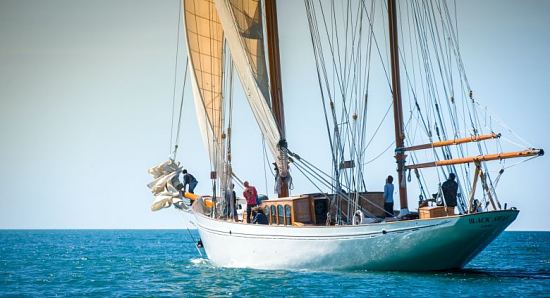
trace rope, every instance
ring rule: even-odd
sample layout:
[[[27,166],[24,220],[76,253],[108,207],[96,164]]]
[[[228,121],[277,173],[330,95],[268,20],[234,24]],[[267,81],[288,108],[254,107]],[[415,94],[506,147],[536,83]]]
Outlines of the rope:
[[[269,164],[269,161],[265,144],[265,138],[262,137],[263,156],[264,160],[263,164],[264,174],[265,192],[267,194],[269,193],[268,190],[267,174],[266,163]]]
[[[202,259],[203,256],[202,253],[197,245],[198,242],[195,239],[189,229],[188,225],[189,221],[187,219],[185,222],[186,229],[188,233],[188,234],[192,240],[194,244],[194,246]],[[188,213],[190,212],[186,212],[182,210],[182,212]]]
[[[203,256],[201,252],[200,249],[197,245],[198,242],[196,241],[195,240],[190,231],[188,227],[186,227],[186,229],[190,237],[191,237],[194,244],[194,246],[202,259]]]
[[[384,115],[374,132],[372,137],[371,138],[368,142],[364,149],[365,152],[367,148],[368,148],[377,134],[382,125],[387,117],[393,105],[393,102],[391,102],[386,111]],[[394,142],[392,144],[396,142],[394,140]]]
[[[188,62],[190,61],[186,59],[186,63],[184,75],[184,79],[181,97],[177,126],[177,129],[175,143],[173,154],[172,156],[175,161],[177,153],[177,152],[179,145],[179,140],[181,128],[181,123],[183,107],[184,96],[187,78]]]
[[[315,11],[313,4],[310,0],[304,0],[305,3],[311,40],[314,52],[314,57],[316,62],[316,66],[318,82],[321,94],[321,98],[325,120],[325,124],[331,152],[334,172],[338,176],[338,160],[336,154],[336,148],[340,144],[334,144],[329,121],[329,118],[327,110],[327,100],[325,97],[325,91],[323,87],[324,85],[326,88],[326,94],[328,97],[331,104],[333,104],[331,100],[332,96],[324,59],[323,53],[321,46]],[[334,137],[336,142],[340,143],[337,137],[338,133],[336,128]],[[336,121],[333,116],[333,124],[336,125]],[[325,85],[322,84],[324,79]]]
[[[379,158],[391,148],[395,143],[395,141],[393,141],[380,153],[375,157],[368,161],[362,164],[365,165],[370,164],[372,162],[378,159]]]
[[[388,57],[380,46],[388,43],[385,31],[380,43],[374,32],[374,21],[387,20],[384,16],[387,2],[376,8],[374,0],[369,6],[365,0],[356,2],[332,1],[327,5],[315,0],[304,0],[316,66],[318,82],[332,157],[333,176],[318,171],[304,160],[298,160],[299,170],[313,180],[319,180],[338,191],[342,187],[357,190],[364,186],[364,166],[373,162],[388,152],[394,144],[389,145],[380,153],[365,162],[366,151],[378,136],[391,110],[391,103],[370,137],[365,134],[367,126],[367,108],[373,49],[377,51],[374,58],[380,60],[390,91],[392,90],[387,67]],[[425,134],[430,143],[435,141],[483,134],[488,131],[493,132],[495,123],[508,131],[514,140],[502,139],[519,147],[528,143],[495,117],[489,114],[474,97],[460,53],[456,0],[449,5],[446,1],[411,0],[398,3],[400,16],[400,40],[405,41],[397,51],[403,62],[401,67],[404,71],[410,111],[409,121],[413,120],[415,125],[406,124],[407,144],[412,145]],[[479,142],[448,147],[432,148],[430,153],[435,160],[449,159],[493,151],[502,152],[501,140],[493,142]],[[437,179],[441,181],[451,172],[457,174],[457,181],[460,187],[459,210],[465,210],[465,201],[471,191],[472,165],[453,165],[436,168]],[[484,162],[483,167],[491,193],[497,185],[502,173],[492,180],[489,174],[488,165]],[[424,191],[428,189],[424,175],[415,172],[422,197],[426,197]],[[358,167],[351,170],[339,169],[339,163],[349,159],[354,160]],[[419,160],[416,152],[410,152],[413,162]],[[409,45],[411,50],[409,54],[404,51]],[[379,11],[383,12],[382,17],[376,16]],[[502,169],[507,168],[502,160]]]
[[[174,117],[175,104],[176,88],[177,72],[178,66],[179,48],[180,40],[180,33],[182,9],[181,10],[182,1],[179,1],[178,17],[177,36],[176,50],[175,61],[174,74],[173,93],[172,104],[171,117],[170,138],[169,153],[172,149],[173,143],[173,139]]]

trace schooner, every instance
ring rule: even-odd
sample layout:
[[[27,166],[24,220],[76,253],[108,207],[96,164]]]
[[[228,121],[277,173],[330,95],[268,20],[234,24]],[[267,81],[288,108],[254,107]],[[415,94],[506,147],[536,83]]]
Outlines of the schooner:
[[[183,168],[174,160],[179,146],[175,146],[170,160],[149,170],[155,179],[149,186],[156,197],[152,210],[174,205],[194,216],[203,249],[216,266],[273,269],[354,269],[419,271],[463,268],[517,218],[519,210],[500,203],[495,188],[503,169],[494,180],[488,166],[491,161],[504,163],[506,159],[543,156],[544,150],[526,147],[518,151],[490,151],[489,141],[499,150],[502,135],[482,124],[479,105],[470,86],[461,56],[456,25],[456,9],[446,1],[382,1],[352,0],[340,1],[304,0],[310,35],[303,38],[311,41],[312,55],[303,59],[314,59],[320,94],[319,103],[325,112],[318,128],[327,132],[331,169],[329,174],[307,160],[308,152],[295,152],[286,135],[287,129],[300,130],[300,127],[286,127],[284,103],[297,99],[283,97],[278,28],[277,4],[276,0],[181,0],[181,14],[185,29],[189,74],[198,121],[211,164],[212,193],[207,195],[180,193],[172,184]],[[231,199],[231,184],[242,184],[232,164],[232,122],[239,120],[232,117],[233,98],[230,91],[235,71],[243,90],[276,169],[275,182],[277,197],[258,202],[270,221],[268,225],[246,224],[229,216],[240,206]],[[367,137],[367,129],[375,136],[380,130],[367,124],[369,102],[377,100],[373,94],[376,87],[388,89],[392,99],[384,118],[393,116],[394,140],[389,147],[394,151],[400,211],[396,218],[384,212],[382,192],[367,191],[364,177],[371,157],[365,153],[372,140]],[[456,209],[448,207],[441,193],[440,182],[450,173],[456,174],[459,187]],[[306,194],[291,194],[292,175],[298,173],[305,176],[318,191]],[[374,74],[384,74],[388,86],[372,86],[371,81]],[[409,193],[417,194],[419,203],[418,213],[409,208]],[[388,26],[383,33],[374,24],[382,22]],[[407,190],[413,179],[417,189]],[[377,60],[381,66],[377,72],[373,70]]]

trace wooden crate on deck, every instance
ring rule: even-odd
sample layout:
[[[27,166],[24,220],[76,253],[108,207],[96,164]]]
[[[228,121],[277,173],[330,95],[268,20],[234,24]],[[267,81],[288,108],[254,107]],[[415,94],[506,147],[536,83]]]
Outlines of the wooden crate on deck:
[[[419,218],[421,219],[425,219],[441,217],[447,216],[447,214],[446,210],[444,206],[436,206],[434,207],[423,207],[419,208]]]

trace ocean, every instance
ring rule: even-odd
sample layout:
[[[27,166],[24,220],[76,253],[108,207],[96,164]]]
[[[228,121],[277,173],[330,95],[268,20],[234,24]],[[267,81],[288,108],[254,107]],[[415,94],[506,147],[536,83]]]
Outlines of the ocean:
[[[193,230],[190,235],[187,230],[0,230],[0,296],[178,296],[191,297],[214,296],[291,296],[295,297],[314,296],[351,297],[382,296],[397,297],[424,296],[453,297],[485,297],[489,296],[524,297],[550,297],[550,232],[505,232],[462,270],[450,272],[408,273],[398,272],[336,271],[331,272],[236,269],[216,268],[198,254],[193,240],[199,237]]]

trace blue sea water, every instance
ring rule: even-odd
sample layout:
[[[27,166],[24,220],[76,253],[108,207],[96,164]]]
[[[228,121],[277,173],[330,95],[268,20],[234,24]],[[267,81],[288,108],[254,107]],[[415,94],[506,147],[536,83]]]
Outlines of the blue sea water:
[[[392,272],[343,271],[327,272],[237,269],[216,268],[198,255],[193,239],[199,237],[195,231],[190,234],[185,230],[0,230],[0,296],[231,296],[388,296],[392,297],[429,296],[479,297],[492,296],[521,297],[550,297],[550,232],[505,232],[463,270],[451,272],[412,273]]]

